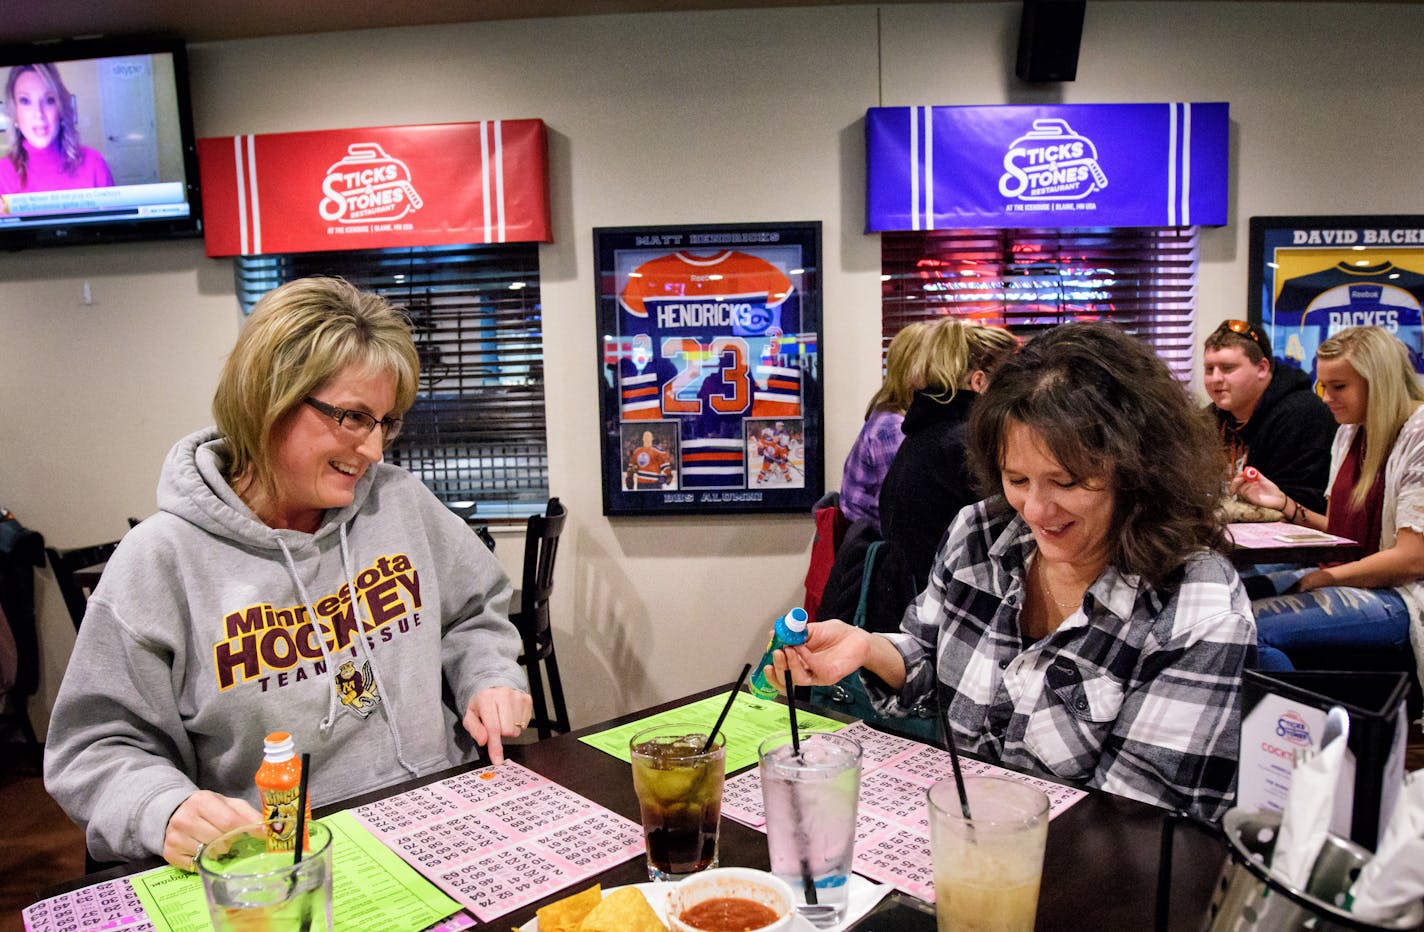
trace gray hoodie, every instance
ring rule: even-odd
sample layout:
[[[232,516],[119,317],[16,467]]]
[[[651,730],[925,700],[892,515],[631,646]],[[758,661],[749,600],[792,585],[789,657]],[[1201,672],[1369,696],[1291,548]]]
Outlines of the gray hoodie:
[[[528,691],[527,679],[516,661],[522,643],[507,614],[512,585],[487,547],[412,475],[388,464],[374,464],[357,484],[352,505],[327,512],[316,534],[273,529],[259,521],[225,481],[221,471],[223,442],[212,428],[180,440],[165,462],[157,493],[160,512],[126,534],[91,598],[50,722],[45,761],[46,789],[85,831],[90,852],[98,859],[130,859],[161,853],[168,817],[199,788],[258,802],[253,780],[268,732],[289,731],[299,751],[312,753],[311,802],[316,807],[470,760],[475,752],[455,713],[442,703],[442,672],[462,713],[471,696],[486,687],[507,686]]]

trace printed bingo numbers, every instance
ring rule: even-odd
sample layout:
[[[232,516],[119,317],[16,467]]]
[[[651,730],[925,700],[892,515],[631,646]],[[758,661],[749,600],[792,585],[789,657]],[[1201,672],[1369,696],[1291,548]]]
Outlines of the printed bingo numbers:
[[[933,901],[933,881],[926,796],[928,786],[952,772],[950,755],[945,751],[879,731],[858,721],[839,732],[860,742],[863,750],[854,871],[928,901]],[[725,782],[723,815],[765,832],[759,771],[754,769]],[[1040,778],[1011,771],[991,764],[965,759],[961,765],[965,776],[997,775],[1028,784],[1042,790],[1050,799],[1050,819],[1058,815],[1086,795],[1084,791]]]
[[[487,922],[644,853],[644,844],[640,825],[615,814],[511,761],[498,768],[486,767],[352,810],[354,816],[385,844],[481,920]]]
[[[125,877],[91,886],[39,902],[22,911],[27,932],[82,932],[94,929],[114,930],[118,932],[153,932],[154,928],[134,889]]]

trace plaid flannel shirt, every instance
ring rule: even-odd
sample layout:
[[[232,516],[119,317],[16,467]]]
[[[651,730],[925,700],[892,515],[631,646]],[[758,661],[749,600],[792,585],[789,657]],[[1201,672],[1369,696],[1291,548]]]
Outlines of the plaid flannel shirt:
[[[1239,693],[1243,666],[1255,651],[1256,635],[1249,600],[1234,569],[1222,555],[1205,550],[1189,559],[1176,587],[1158,591],[1109,567],[1087,588],[1082,605],[1055,632],[1025,648],[1017,620],[1025,595],[1026,561],[1037,548],[1028,526],[998,497],[962,510],[938,556],[927,588],[906,611],[899,634],[889,635],[904,658],[908,679],[896,695],[872,676],[865,677],[874,706],[884,714],[901,714],[936,690],[959,747],[1007,765],[1191,813],[1210,820],[1218,819],[1233,801],[1240,737]]]

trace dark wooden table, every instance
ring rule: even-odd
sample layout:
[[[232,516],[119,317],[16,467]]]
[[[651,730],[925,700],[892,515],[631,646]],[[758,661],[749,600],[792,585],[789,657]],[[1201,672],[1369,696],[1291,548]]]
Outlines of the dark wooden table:
[[[1146,804],[1094,791],[1050,823],[1036,928],[1043,930],[1088,929],[1152,930],[1157,916],[1158,864],[1167,812]],[[636,822],[640,818],[628,764],[578,741],[579,736],[594,733],[711,695],[724,694],[731,684],[536,743],[509,746],[507,757]],[[1226,851],[1218,837],[1190,824],[1175,828],[1168,919],[1163,929],[1196,931],[1201,927]],[[922,902],[893,892],[877,911],[854,927],[859,932],[933,932],[935,919]],[[721,865],[770,868],[764,833],[725,819],[720,834]],[[390,796],[471,769],[462,766],[315,810],[318,817]],[[638,856],[594,878],[605,888],[648,881],[645,860]],[[44,893],[45,897],[162,863],[151,859],[68,882]],[[508,930],[534,917],[537,907],[572,891],[564,891],[543,901],[474,928]]]

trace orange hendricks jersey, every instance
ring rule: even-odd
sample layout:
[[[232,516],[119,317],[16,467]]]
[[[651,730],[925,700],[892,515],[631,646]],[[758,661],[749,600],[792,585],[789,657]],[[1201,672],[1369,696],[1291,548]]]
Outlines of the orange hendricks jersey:
[[[780,323],[778,310],[791,294],[794,285],[785,273],[767,260],[733,249],[702,257],[678,251],[645,262],[632,273],[619,297],[621,307],[632,316],[648,319],[659,332],[689,328],[710,327],[740,335],[761,335]]]

